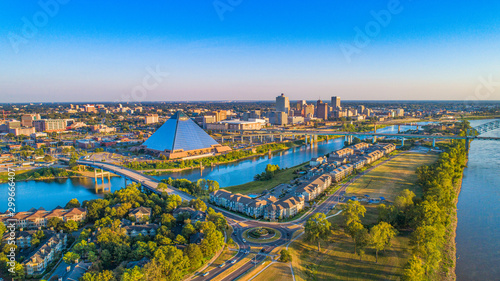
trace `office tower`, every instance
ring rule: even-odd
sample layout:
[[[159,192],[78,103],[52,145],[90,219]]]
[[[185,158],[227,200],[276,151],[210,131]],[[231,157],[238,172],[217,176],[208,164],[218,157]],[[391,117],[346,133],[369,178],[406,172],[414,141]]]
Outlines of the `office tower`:
[[[363,105],[359,105],[358,108],[358,114],[363,114],[365,110],[365,107]]]
[[[318,100],[317,103],[317,118],[324,119],[322,120],[327,120],[328,118],[328,110],[329,112],[328,104],[323,102],[324,101]]]
[[[315,113],[314,106],[314,105],[310,104],[312,105],[306,105],[304,112],[304,117],[314,117],[314,111]]]
[[[307,104],[305,100],[301,100],[297,101],[297,107],[296,105],[297,110],[301,111],[302,110],[304,109]]]
[[[333,109],[339,109],[341,106],[341,101],[340,97],[336,96],[333,96],[331,99],[331,105]]]
[[[284,96],[283,92],[280,96],[276,97],[276,111],[279,112],[284,112],[288,114],[289,113],[290,105],[289,98]]]

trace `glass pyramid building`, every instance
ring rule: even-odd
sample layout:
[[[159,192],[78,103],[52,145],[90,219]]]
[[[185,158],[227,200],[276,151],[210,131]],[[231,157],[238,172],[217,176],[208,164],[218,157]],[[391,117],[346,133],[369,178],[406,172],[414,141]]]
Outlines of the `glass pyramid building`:
[[[180,158],[216,152],[221,152],[222,146],[218,143],[193,121],[183,113],[178,111],[168,120],[150,137],[143,143],[141,147],[148,151],[158,154],[163,154],[170,158]],[[227,149],[223,149],[222,150],[227,151]]]

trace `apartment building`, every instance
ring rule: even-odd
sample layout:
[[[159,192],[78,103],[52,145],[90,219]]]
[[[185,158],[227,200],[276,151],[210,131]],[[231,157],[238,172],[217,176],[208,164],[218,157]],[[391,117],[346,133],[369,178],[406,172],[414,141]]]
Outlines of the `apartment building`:
[[[21,229],[38,229],[43,227],[47,227],[48,220],[53,217],[57,217],[64,221],[72,220],[77,222],[85,220],[87,214],[86,209],[82,208],[78,208],[64,209],[61,208],[50,211],[46,211],[45,209],[41,208],[37,210],[34,208],[26,212],[18,212],[12,217],[7,212],[0,215],[0,219],[2,222],[8,219],[13,219],[17,220],[16,228]]]
[[[332,176],[325,174],[313,177],[311,181],[300,186],[296,188],[295,192],[296,196],[302,196],[307,203],[313,200],[326,190],[330,186],[332,182]]]
[[[22,263],[23,266],[27,275],[34,275],[43,273],[47,267],[55,258],[57,253],[61,252],[66,246],[67,242],[67,234],[65,234],[61,231],[60,233],[53,233],[50,238],[35,251],[30,254]]]

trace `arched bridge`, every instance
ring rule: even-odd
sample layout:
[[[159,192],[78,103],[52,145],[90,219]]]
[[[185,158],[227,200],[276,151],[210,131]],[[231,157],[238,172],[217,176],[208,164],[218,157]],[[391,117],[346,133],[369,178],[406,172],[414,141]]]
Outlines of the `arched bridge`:
[[[482,134],[500,128],[500,119],[499,119],[492,121],[472,128],[480,134]]]

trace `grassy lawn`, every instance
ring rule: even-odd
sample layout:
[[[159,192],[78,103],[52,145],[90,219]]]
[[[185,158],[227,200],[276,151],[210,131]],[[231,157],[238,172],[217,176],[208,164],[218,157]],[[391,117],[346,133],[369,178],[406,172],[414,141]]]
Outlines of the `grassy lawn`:
[[[421,166],[430,164],[436,161],[438,156],[435,154],[407,153],[396,158],[374,169],[349,186],[346,192],[346,196],[364,196],[366,193],[372,197],[385,197],[386,200],[392,201],[400,194],[402,190],[407,189],[411,190],[418,196],[422,195],[421,190],[414,184],[417,180],[416,169]]]
[[[289,263],[276,262],[270,266],[256,277],[252,280],[258,281],[277,280],[293,280]],[[253,276],[255,275],[250,275]]]
[[[329,240],[322,244],[321,252],[317,252],[317,245],[306,243],[301,239],[292,243],[289,248],[293,257],[293,264],[296,280],[399,280],[402,269],[408,257],[408,243],[409,239],[400,235],[392,240],[392,247],[384,252],[379,253],[379,262],[375,264],[375,251],[370,248],[365,249],[366,253],[361,262],[358,255],[353,253],[354,249],[354,245],[351,239],[343,234],[341,231],[337,231]]]
[[[294,171],[303,167],[309,163],[304,163],[281,171],[279,171],[271,180],[265,181],[254,181],[244,184],[233,186],[224,188],[229,191],[234,193],[249,194],[259,194],[265,190],[271,189],[280,184],[284,183],[288,183],[292,180],[298,175],[293,173]]]
[[[364,257],[360,260],[359,256],[354,253],[354,244],[351,238],[345,235],[342,230],[338,230],[326,241],[322,242],[321,253],[317,249],[317,245],[305,242],[302,237],[290,244],[290,249],[293,256],[293,265],[297,280],[399,280],[403,268],[409,256],[409,239],[406,233],[401,233],[392,240],[392,247],[385,251],[379,253],[379,262],[375,264],[375,250],[371,248],[366,248]],[[367,194],[373,197],[383,196],[388,200],[393,200],[403,189],[410,189],[419,197],[422,193],[415,184],[417,178],[415,172],[418,166],[434,163],[438,156],[434,154],[408,153],[397,157],[383,165],[376,168],[365,175],[348,187],[346,196],[356,196],[361,197]],[[378,219],[378,211],[375,204],[363,203],[367,211],[361,222],[369,227],[377,223]],[[341,225],[343,217],[339,215],[328,219],[333,223]]]

